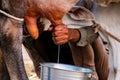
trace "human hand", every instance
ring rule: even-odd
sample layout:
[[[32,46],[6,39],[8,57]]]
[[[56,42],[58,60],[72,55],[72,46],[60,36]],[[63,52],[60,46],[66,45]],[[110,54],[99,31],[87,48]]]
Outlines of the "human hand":
[[[53,34],[53,39],[55,44],[64,44],[68,42],[68,41],[76,43],[80,38],[80,34],[78,30],[79,29],[68,29],[66,25],[60,25],[55,27],[51,26],[48,28],[48,31],[53,31],[52,36]]]
[[[67,43],[69,39],[68,40],[69,36],[68,34],[68,30],[67,26],[62,24],[62,25],[55,26],[55,27],[52,26],[48,29],[53,31],[53,33],[52,34],[54,43],[60,45]]]

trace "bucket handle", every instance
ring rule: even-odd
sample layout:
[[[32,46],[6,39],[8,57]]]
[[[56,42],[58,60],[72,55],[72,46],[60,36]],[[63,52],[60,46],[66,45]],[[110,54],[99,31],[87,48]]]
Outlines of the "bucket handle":
[[[96,76],[93,74],[89,74],[88,77],[90,80],[92,80],[96,79]]]

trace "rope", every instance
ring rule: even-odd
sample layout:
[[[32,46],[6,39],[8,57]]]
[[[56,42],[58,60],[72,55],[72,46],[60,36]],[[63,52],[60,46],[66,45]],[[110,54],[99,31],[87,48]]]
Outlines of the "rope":
[[[0,10],[0,13],[10,18],[18,21],[23,22],[25,20],[23,18],[19,18],[9,14],[2,10]],[[29,37],[31,35],[25,35],[22,37]]]
[[[25,20],[23,18],[19,18],[9,14],[4,11],[0,10],[0,13],[8,17],[18,21],[22,21],[21,22]]]

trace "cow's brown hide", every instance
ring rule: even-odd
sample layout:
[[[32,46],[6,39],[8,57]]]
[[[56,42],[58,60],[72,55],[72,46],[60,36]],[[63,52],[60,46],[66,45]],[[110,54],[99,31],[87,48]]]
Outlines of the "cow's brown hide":
[[[56,0],[50,0],[44,1],[46,0],[41,0],[37,1],[37,2],[36,4],[36,0],[30,0],[29,2],[29,6],[25,15],[25,19],[28,31],[33,38],[36,39],[38,38],[39,34],[38,29],[36,23],[37,23],[37,19],[43,17],[45,17],[50,20],[53,25],[58,25],[62,24],[62,18],[72,7],[78,0],[58,0],[60,1]],[[47,5],[46,3],[47,1]]]
[[[3,58],[3,55],[0,49],[0,80],[10,80],[9,73],[8,73],[6,65]]]

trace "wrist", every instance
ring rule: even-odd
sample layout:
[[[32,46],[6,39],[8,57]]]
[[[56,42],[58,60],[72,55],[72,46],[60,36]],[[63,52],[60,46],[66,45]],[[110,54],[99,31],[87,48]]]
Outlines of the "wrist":
[[[76,29],[68,29],[69,41],[72,42],[77,42],[80,38],[80,34],[78,30]]]

